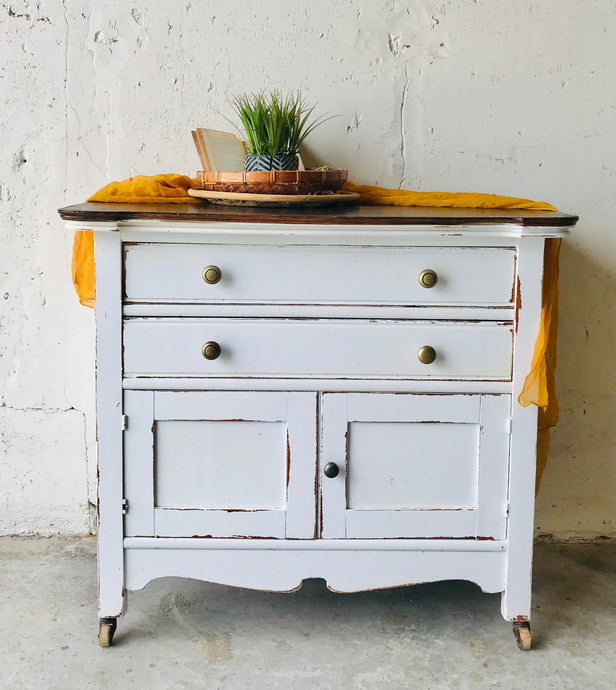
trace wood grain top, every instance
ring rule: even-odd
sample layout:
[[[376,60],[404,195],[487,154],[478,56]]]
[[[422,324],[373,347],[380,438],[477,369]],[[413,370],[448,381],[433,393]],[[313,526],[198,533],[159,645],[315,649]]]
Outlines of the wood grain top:
[[[559,212],[486,209],[464,209],[407,207],[363,205],[339,207],[299,208],[263,208],[215,205],[207,203],[193,204],[137,204],[89,202],[60,208],[58,212],[63,220],[89,222],[110,222],[145,219],[172,222],[204,221],[209,222],[343,225],[424,225],[428,224],[449,225],[512,224],[522,226],[553,227],[573,227],[579,216]]]

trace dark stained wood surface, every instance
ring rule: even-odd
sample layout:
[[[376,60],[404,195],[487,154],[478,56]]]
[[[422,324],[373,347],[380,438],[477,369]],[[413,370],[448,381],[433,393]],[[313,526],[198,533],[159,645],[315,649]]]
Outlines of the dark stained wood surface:
[[[215,205],[207,203],[191,204],[134,204],[89,202],[61,208],[58,213],[65,220],[89,222],[100,221],[109,222],[136,219],[151,219],[163,221],[203,221],[237,223],[321,224],[330,225],[415,225],[428,224],[449,225],[472,224],[512,224],[524,226],[562,227],[573,226],[579,220],[577,216],[558,212],[536,211],[434,208],[359,205],[310,208],[265,208]]]

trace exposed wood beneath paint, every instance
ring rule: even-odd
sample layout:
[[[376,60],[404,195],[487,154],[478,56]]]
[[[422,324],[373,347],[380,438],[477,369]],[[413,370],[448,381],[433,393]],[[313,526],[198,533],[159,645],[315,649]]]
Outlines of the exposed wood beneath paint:
[[[63,220],[90,222],[107,222],[138,219],[150,219],[164,221],[204,221],[250,223],[265,223],[343,225],[419,225],[514,224],[524,226],[544,226],[563,227],[575,225],[579,216],[558,212],[507,210],[431,208],[357,205],[352,207],[319,209],[299,208],[293,210],[272,208],[252,208],[203,204],[145,204],[99,203],[90,202],[64,207],[58,211]]]

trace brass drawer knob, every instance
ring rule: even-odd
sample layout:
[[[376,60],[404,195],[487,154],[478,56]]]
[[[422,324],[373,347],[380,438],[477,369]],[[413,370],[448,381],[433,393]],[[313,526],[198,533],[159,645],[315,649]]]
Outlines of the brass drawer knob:
[[[202,353],[205,358],[209,360],[213,360],[219,357],[221,353],[221,349],[219,344],[214,341],[208,341],[203,345],[202,349]]]
[[[326,477],[330,478],[334,478],[338,476],[339,472],[339,468],[337,464],[333,462],[329,462],[324,467],[323,471]]]
[[[418,351],[417,355],[420,362],[424,364],[430,364],[434,362],[436,358],[436,352],[434,348],[430,346],[422,346]]]
[[[419,282],[422,287],[427,288],[431,288],[435,286],[438,282],[438,278],[437,274],[434,270],[430,269],[426,269],[421,272],[418,277]]]
[[[210,265],[205,267],[202,273],[203,280],[209,284],[214,284],[218,283],[221,279],[222,275],[221,269],[214,265]]]

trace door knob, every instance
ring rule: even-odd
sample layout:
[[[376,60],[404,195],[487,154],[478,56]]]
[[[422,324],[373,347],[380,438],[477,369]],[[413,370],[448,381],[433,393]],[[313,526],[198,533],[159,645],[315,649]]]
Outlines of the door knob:
[[[420,362],[424,364],[430,364],[434,362],[436,357],[436,352],[434,348],[430,346],[422,346],[418,351],[417,355]]]
[[[339,473],[339,468],[337,464],[333,462],[330,462],[325,465],[323,471],[326,477],[331,478],[335,478]]]
[[[203,345],[202,349],[202,353],[205,358],[209,360],[213,360],[219,357],[221,353],[221,349],[219,344],[214,341],[208,341]]]
[[[419,282],[422,287],[427,288],[431,288],[435,286],[438,282],[438,278],[437,274],[434,270],[430,269],[426,269],[421,272],[418,277]]]
[[[221,279],[222,275],[221,269],[214,265],[209,265],[203,269],[202,276],[204,281],[209,284],[214,284],[218,283]]]

